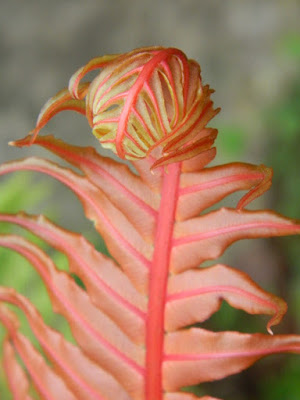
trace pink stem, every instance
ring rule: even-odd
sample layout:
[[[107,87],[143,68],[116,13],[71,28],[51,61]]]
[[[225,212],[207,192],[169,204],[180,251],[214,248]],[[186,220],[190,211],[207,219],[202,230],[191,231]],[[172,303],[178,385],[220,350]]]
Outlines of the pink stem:
[[[180,163],[169,165],[167,172],[164,172],[162,194],[160,209],[158,217],[153,260],[150,277],[149,302],[146,337],[147,352],[146,357],[146,391],[145,400],[162,400],[162,369],[163,353],[164,331],[164,313],[166,301],[166,290],[169,271],[170,252],[171,250],[175,212],[177,204],[180,170]]]

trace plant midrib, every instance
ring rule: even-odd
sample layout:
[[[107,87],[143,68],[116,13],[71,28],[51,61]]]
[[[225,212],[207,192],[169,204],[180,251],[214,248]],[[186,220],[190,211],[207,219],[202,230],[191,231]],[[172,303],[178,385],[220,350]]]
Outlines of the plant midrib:
[[[162,400],[163,389],[162,386],[162,365],[163,361],[164,329],[164,315],[166,300],[166,294],[173,232],[176,208],[178,199],[179,181],[181,167],[180,163],[168,165],[167,170],[163,172],[163,181],[161,201],[157,222],[156,234],[154,248],[153,260],[150,272],[149,293],[149,300],[146,335],[146,365],[145,388],[145,400]]]

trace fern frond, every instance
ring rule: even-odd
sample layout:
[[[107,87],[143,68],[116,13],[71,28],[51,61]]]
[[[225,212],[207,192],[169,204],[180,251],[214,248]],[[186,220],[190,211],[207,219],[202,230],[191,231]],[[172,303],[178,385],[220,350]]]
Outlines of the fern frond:
[[[244,209],[251,202],[271,187],[272,172],[270,168],[243,163],[233,163],[212,167],[207,166],[217,153],[213,145],[218,131],[205,126],[219,110],[213,108],[211,88],[202,85],[199,66],[178,50],[152,47],[132,51],[126,54],[94,58],[72,76],[69,87],[50,99],[41,112],[35,129],[26,138],[10,143],[19,147],[35,144],[43,147],[69,163],[71,167],[63,167],[51,161],[34,157],[4,164],[0,168],[0,176],[22,170],[32,170],[52,177],[66,185],[80,200],[85,214],[105,241],[111,257],[99,253],[91,243],[81,235],[70,232],[49,221],[46,217],[24,214],[0,214],[0,221],[20,226],[42,239],[50,246],[66,255],[69,263],[69,272],[59,270],[50,257],[34,244],[18,235],[0,235],[0,245],[14,250],[26,258],[39,273],[48,291],[54,310],[68,321],[77,345],[70,343],[56,330],[47,326],[35,307],[23,296],[8,288],[0,287],[0,302],[12,304],[23,311],[44,353],[45,359],[22,334],[16,316],[3,304],[0,309],[0,319],[8,331],[4,346],[4,366],[14,398],[30,400],[29,387],[33,386],[42,399],[153,400],[218,400],[208,396],[200,397],[181,391],[182,387],[220,379],[239,372],[266,355],[284,352],[300,353],[300,335],[274,335],[271,328],[280,322],[286,311],[286,302],[261,288],[247,275],[219,262],[219,258],[232,243],[244,239],[300,234],[300,223],[270,211]],[[119,157],[132,160],[134,170],[100,154],[93,148],[73,146],[51,136],[38,136],[38,132],[55,114],[67,109],[85,113],[94,134],[104,146],[113,150]],[[219,310],[223,301],[250,314],[264,314],[270,317],[266,327],[270,335],[260,333],[214,332],[190,325],[203,323]],[[219,201],[237,191],[246,191],[235,206],[217,209]],[[102,69],[92,82],[80,83],[87,73],[98,68]],[[74,274],[81,279],[84,288],[79,287],[73,278]],[[17,361],[16,354],[22,360],[27,376]],[[200,265],[209,260],[213,262],[209,268]],[[13,375],[21,381],[18,387],[14,384]]]

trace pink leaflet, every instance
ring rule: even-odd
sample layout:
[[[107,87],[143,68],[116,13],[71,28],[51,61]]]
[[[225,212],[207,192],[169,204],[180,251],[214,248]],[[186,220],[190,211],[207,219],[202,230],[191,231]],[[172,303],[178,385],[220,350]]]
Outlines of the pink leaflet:
[[[237,208],[242,209],[250,202],[268,190],[271,184],[272,173],[270,169],[263,166],[259,166],[243,163],[232,163],[224,165],[210,168],[206,168],[196,173],[185,173],[181,175],[181,185],[179,193],[180,197],[177,212],[177,216],[179,220],[184,220],[199,215],[202,211],[218,202],[230,194],[240,190],[250,190],[242,198],[239,202]]]
[[[296,335],[277,335],[271,336],[260,334],[242,334],[238,332],[212,332],[198,328],[191,328],[191,329],[166,335],[165,341],[164,374],[164,389],[168,391],[176,391],[181,387],[198,383],[216,380],[238,372],[248,367],[257,360],[267,355],[276,353],[289,352],[300,354],[300,337]]]
[[[176,272],[195,267],[206,260],[214,259],[222,255],[226,248],[234,242],[241,239],[290,235],[300,233],[300,225],[289,219],[268,211],[251,211],[237,210],[226,208],[222,208],[199,217],[180,222],[175,225],[171,264],[171,270]]]
[[[287,307],[284,301],[277,297],[263,290],[244,273],[233,269],[224,265],[214,265],[216,266],[199,269],[193,269],[170,277],[168,284],[168,292],[165,316],[165,327],[167,331],[173,331],[198,322],[203,322],[220,308],[222,300],[226,300],[230,305],[238,309],[242,309],[250,314],[265,314],[273,316],[267,324],[268,331],[272,334],[271,327],[279,323],[286,312]]]

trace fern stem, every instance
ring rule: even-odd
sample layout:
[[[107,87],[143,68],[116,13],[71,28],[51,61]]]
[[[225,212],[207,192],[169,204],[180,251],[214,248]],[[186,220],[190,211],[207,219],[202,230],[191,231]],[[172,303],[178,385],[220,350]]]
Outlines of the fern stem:
[[[146,344],[147,344],[146,365],[145,400],[162,400],[162,370],[163,354],[164,332],[164,313],[166,301],[166,292],[173,232],[176,208],[177,204],[180,172],[180,163],[168,165],[168,170],[164,172],[161,202],[157,222],[156,234],[153,261],[151,268],[149,294],[149,303],[147,323]]]

